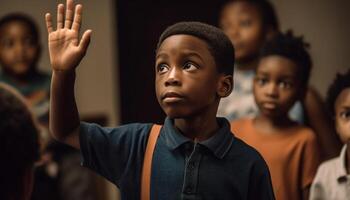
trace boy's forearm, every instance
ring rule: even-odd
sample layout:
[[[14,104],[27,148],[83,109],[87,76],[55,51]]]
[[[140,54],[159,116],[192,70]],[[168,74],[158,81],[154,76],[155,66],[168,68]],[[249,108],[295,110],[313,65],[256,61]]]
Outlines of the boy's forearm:
[[[79,116],[78,110],[76,104],[74,93],[75,77],[75,71],[54,71],[52,75],[51,89],[50,108],[50,130],[53,135],[53,137],[59,140],[63,140],[72,134],[79,126],[80,121]]]

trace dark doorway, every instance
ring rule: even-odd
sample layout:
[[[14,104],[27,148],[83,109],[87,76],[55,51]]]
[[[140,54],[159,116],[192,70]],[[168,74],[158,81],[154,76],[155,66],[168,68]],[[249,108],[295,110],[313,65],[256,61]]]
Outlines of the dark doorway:
[[[155,49],[158,38],[164,29],[168,26],[180,21],[199,21],[208,23],[213,25],[217,24],[219,10],[225,0],[198,0],[194,1],[186,0],[168,0],[164,1],[158,0],[151,1],[123,0],[117,0],[117,6],[118,37],[120,86],[121,104],[121,121],[123,124],[133,122],[145,122],[162,123],[165,117],[156,99],[154,85],[154,65]]]

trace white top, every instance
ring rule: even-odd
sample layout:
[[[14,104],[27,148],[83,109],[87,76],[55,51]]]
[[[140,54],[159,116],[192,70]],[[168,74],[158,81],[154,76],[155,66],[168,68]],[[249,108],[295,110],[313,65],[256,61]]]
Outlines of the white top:
[[[350,175],[346,173],[346,145],[344,145],[341,152],[339,157],[329,160],[321,164],[318,169],[316,176],[312,184],[310,192],[310,196],[309,200],[350,200]]]

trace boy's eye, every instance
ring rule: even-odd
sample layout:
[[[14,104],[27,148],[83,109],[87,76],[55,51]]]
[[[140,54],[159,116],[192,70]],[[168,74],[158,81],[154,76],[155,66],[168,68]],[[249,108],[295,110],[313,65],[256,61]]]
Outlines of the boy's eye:
[[[163,63],[159,64],[157,67],[157,71],[160,73],[164,73],[168,71],[169,70],[169,66]]]
[[[197,69],[198,67],[194,64],[192,62],[188,62],[184,64],[183,69],[185,69],[187,71],[193,71]]]
[[[279,83],[279,87],[283,89],[287,89],[291,88],[292,84],[290,82],[286,81],[282,81]]]
[[[14,45],[14,41],[9,39],[6,39],[1,41],[1,46],[7,48],[9,48],[13,46]]]
[[[241,21],[240,19],[239,25],[242,27],[248,27],[252,25],[252,20],[250,19],[242,19]]]
[[[264,84],[268,83],[268,79],[266,78],[260,77],[258,77],[255,79],[257,84],[261,86],[266,85]]]
[[[339,117],[340,115],[340,118],[347,120],[349,120],[350,118],[350,110],[346,110],[348,111],[344,111],[340,112]]]

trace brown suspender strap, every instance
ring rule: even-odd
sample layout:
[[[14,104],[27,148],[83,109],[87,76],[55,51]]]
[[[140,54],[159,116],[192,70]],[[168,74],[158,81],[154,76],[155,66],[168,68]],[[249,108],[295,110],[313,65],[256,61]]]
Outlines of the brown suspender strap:
[[[148,140],[144,157],[142,172],[141,177],[141,200],[150,200],[150,192],[151,178],[151,174],[152,160],[155,147],[159,134],[160,134],[160,130],[162,126],[155,124],[152,127]]]

